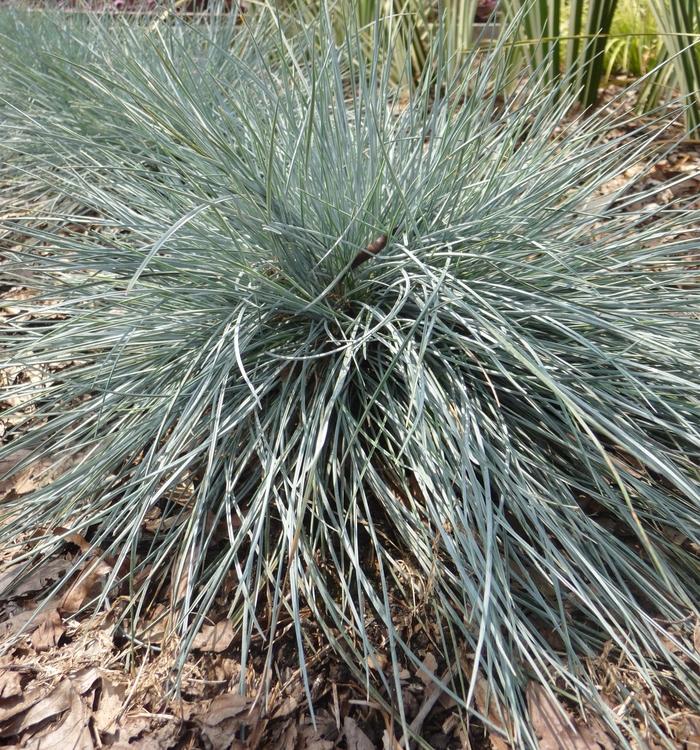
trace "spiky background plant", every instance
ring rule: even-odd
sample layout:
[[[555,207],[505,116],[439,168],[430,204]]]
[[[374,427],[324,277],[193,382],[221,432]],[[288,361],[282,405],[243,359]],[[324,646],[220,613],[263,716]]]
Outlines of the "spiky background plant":
[[[649,704],[664,716],[664,695],[700,704],[692,630],[698,596],[700,397],[698,298],[686,254],[697,249],[698,215],[674,206],[657,218],[622,210],[639,198],[618,190],[601,202],[599,188],[650,152],[649,137],[640,133],[603,140],[612,123],[602,116],[560,128],[569,101],[533,79],[515,99],[497,53],[469,56],[456,79],[445,80],[440,40],[408,101],[394,97],[386,67],[364,57],[357,33],[336,46],[326,17],[294,39],[251,18],[237,35],[233,27],[62,22],[30,59],[21,53],[23,16],[2,14],[7,69],[1,90],[6,179],[42,187],[58,209],[2,222],[21,244],[5,246],[4,284],[31,276],[34,315],[9,318],[1,332],[6,364],[44,375],[9,385],[4,417],[26,411],[0,451],[11,465],[7,481],[33,462],[63,462],[63,473],[46,486],[5,500],[0,507],[2,546],[17,544],[24,575],[77,533],[89,541],[74,570],[98,554],[112,569],[96,605],[103,606],[113,590],[130,595],[122,621],[138,634],[154,603],[169,597],[169,630],[180,637],[178,666],[226,583],[244,674],[254,638],[272,648],[278,622],[293,623],[304,677],[309,618],[376,696],[400,695],[400,665],[420,663],[404,627],[407,612],[434,637],[447,672],[437,676],[461,707],[471,710],[480,675],[518,748],[536,746],[523,692],[530,679],[609,723],[621,743]],[[607,642],[646,692],[646,704],[621,683],[612,697],[628,707],[615,716],[598,693],[592,661]],[[391,656],[387,673],[366,669],[377,649]]]
[[[587,108],[598,102],[601,85],[605,84],[606,66],[622,62],[631,64],[630,73],[635,74],[635,68],[654,68],[643,57],[647,53],[659,67],[648,80],[641,97],[642,109],[651,110],[656,107],[661,94],[670,99],[674,90],[680,92],[685,104],[685,124],[690,137],[696,137],[700,119],[700,7],[696,0],[636,0],[620,2],[616,0],[502,0],[500,6],[506,17],[516,22],[519,52],[515,55],[518,63],[525,61],[534,68],[540,68],[546,59],[550,60],[549,77],[553,83],[566,77],[578,94],[579,102]],[[636,31],[631,29],[630,10],[636,14]],[[652,19],[651,28],[645,16]]]
[[[614,73],[637,77],[643,76],[656,65],[661,53],[661,42],[657,32],[651,7],[646,0],[621,0],[617,5],[605,51],[605,78],[609,78]]]

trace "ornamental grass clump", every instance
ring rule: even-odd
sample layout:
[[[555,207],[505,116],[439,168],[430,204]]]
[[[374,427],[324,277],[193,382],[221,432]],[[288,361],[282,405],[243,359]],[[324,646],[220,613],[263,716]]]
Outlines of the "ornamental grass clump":
[[[603,719],[623,747],[641,720],[661,736],[660,722],[675,699],[699,706],[700,689],[692,635],[698,597],[700,390],[698,296],[687,256],[698,248],[698,215],[676,204],[656,214],[631,210],[639,198],[626,183],[602,194],[600,188],[649,155],[654,142],[642,129],[604,139],[614,122],[605,114],[562,126],[570,100],[530,79],[523,88],[508,80],[498,52],[470,54],[454,79],[446,80],[440,38],[418,86],[395,90],[387,74],[390,48],[368,59],[352,29],[337,44],[323,15],[314,28],[288,36],[268,18],[251,18],[238,30],[174,23],[140,31],[116,21],[64,28],[34,60],[11,53],[1,107],[9,176],[41,186],[59,209],[2,221],[22,242],[4,249],[3,283],[30,282],[35,295],[2,329],[3,357],[12,371],[32,371],[7,387],[4,416],[14,418],[0,456],[10,466],[5,483],[30,466],[59,466],[50,482],[0,504],[2,547],[15,550],[19,578],[78,535],[87,542],[75,558],[74,571],[98,555],[110,565],[95,606],[108,606],[116,592],[129,595],[120,620],[134,637],[163,600],[180,667],[208,613],[223,604],[234,627],[243,676],[251,657],[271,652],[282,626],[292,628],[307,689],[311,632],[320,633],[380,701],[389,702],[406,729],[398,672],[421,663],[410,634],[422,628],[441,655],[435,678],[464,711],[483,712],[484,685],[501,727],[520,748],[537,746],[524,695],[529,682],[542,683],[577,710]],[[620,661],[629,679],[600,696],[595,663],[604,649]],[[88,59],[59,54],[75,43],[91,45]],[[386,671],[376,669],[378,650],[390,657]]]

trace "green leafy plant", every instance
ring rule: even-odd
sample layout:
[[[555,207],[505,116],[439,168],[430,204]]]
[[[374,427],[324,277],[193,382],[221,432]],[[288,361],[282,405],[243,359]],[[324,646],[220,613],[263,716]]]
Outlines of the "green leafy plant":
[[[655,65],[660,56],[660,38],[658,37],[653,15],[647,0],[620,0],[612,24],[605,54],[605,69],[607,78],[614,73],[640,77],[646,75]]]
[[[16,18],[2,15],[7,65],[0,106],[8,188],[23,175],[56,201],[56,211],[3,220],[4,228],[26,239],[5,249],[2,277],[7,285],[30,276],[37,296],[1,330],[7,364],[40,374],[8,385],[3,417],[15,423],[0,451],[8,482],[32,464],[57,469],[51,482],[0,504],[2,549],[14,549],[17,581],[78,534],[88,542],[74,560],[74,577],[96,557],[109,561],[109,573],[93,606],[106,606],[113,591],[128,593],[121,624],[139,643],[153,607],[166,600],[166,623],[180,666],[211,609],[225,607],[236,631],[243,676],[256,640],[271,652],[282,623],[294,629],[303,677],[313,627],[407,728],[398,675],[403,664],[419,665],[407,625],[421,626],[441,655],[438,681],[464,710],[474,712],[477,687],[495,707],[483,721],[524,748],[537,746],[524,695],[531,680],[601,718],[624,747],[641,717],[659,735],[664,732],[642,703],[627,697],[628,714],[613,713],[599,694],[594,660],[607,643],[664,718],[662,692],[699,706],[700,691],[692,633],[698,595],[700,404],[698,297],[685,255],[697,247],[698,215],[675,205],[658,217],[624,210],[641,197],[624,184],[602,201],[598,190],[649,152],[648,134],[602,140],[614,122],[602,116],[562,127],[561,116],[572,104],[564,90],[549,90],[542,74],[514,96],[502,54],[471,53],[452,79],[438,39],[420,82],[400,98],[380,57],[392,54],[380,29],[370,57],[356,32],[336,43],[329,16],[292,38],[269,14],[236,30],[172,21],[150,30],[113,21],[55,28],[33,58],[24,57]],[[390,656],[388,673],[367,668],[379,649]],[[627,687],[622,681],[606,699],[625,702]]]
[[[507,0],[503,0],[502,5],[506,18],[515,24],[522,59],[534,70],[542,67],[548,61],[548,79],[553,86],[563,77],[577,94],[580,102],[587,107],[595,103],[604,71],[603,56],[612,25],[618,0]]]
[[[686,119],[688,132],[692,135],[698,126],[700,79],[700,12],[696,0],[628,0],[621,4],[616,0],[503,0],[503,9],[506,17],[516,28],[518,54],[512,55],[518,64],[524,62],[532,69],[541,68],[545,60],[549,61],[549,79],[552,86],[561,80],[567,81],[583,106],[589,107],[596,103],[600,86],[614,67],[621,66],[632,75],[650,75],[642,98],[649,110],[655,106],[662,91],[671,99],[676,88],[686,102]],[[659,64],[658,70],[650,74],[655,62]]]
[[[666,77],[666,82],[678,87],[687,104],[687,119],[688,129],[691,134],[696,134],[700,126],[700,8],[694,0],[649,0],[649,4],[661,36],[661,40],[667,56],[667,68],[674,74],[670,80]],[[661,68],[660,76],[668,76],[667,72]],[[659,83],[657,78],[652,84]]]

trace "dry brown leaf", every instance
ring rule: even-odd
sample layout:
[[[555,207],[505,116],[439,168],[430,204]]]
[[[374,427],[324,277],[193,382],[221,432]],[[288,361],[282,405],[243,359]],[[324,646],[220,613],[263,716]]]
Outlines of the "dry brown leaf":
[[[18,697],[0,701],[0,737],[6,734],[5,728],[1,725],[28,710],[50,692],[50,690],[42,687],[29,692]]]
[[[56,608],[42,613],[38,619],[38,625],[31,635],[30,639],[33,647],[37,652],[46,651],[56,646],[65,632],[61,616]]]
[[[368,668],[381,672],[385,670],[389,662],[388,657],[384,654],[379,652],[375,652],[368,655],[367,658],[367,664]]]
[[[212,625],[204,625],[193,641],[193,648],[200,651],[209,652],[220,653],[226,650],[230,645],[234,637],[234,632],[232,622],[225,620]]]
[[[226,693],[213,699],[205,714],[199,716],[199,719],[202,723],[213,726],[220,723],[225,720],[238,716],[245,712],[251,702],[249,698],[236,693]]]
[[[17,735],[34,726],[53,718],[58,717],[70,708],[73,689],[70,680],[66,679],[60,682],[48,693],[32,704],[23,714],[16,716],[15,720],[3,729],[3,735],[8,736]]]
[[[138,739],[150,727],[150,722],[144,716],[126,716],[121,719],[110,733],[114,737],[114,741],[111,746],[112,750],[117,750],[124,748],[128,750],[134,748]]]
[[[309,719],[304,720],[298,727],[298,737],[295,750],[332,750],[336,743],[326,738],[327,734],[327,730],[331,727],[335,728],[335,723],[330,715],[322,710],[317,715],[317,727],[313,726]]]
[[[274,750],[296,750],[299,730],[296,721],[290,721],[285,726],[279,738],[275,744]]]
[[[20,739],[20,743],[23,748],[33,748],[37,750],[62,750],[67,747],[73,750],[92,750],[93,746],[91,734],[88,726],[91,712],[80,697],[82,693],[87,693],[99,677],[99,672],[95,669],[86,669],[76,675],[75,679],[64,679],[47,692],[43,689],[33,691],[23,698],[16,698],[0,703],[0,736]]]
[[[15,451],[5,458],[0,461],[0,477],[5,475],[15,467],[30,456],[32,451],[28,449],[22,449]],[[13,477],[0,483],[0,497],[2,497],[10,492],[14,487],[17,480]]]
[[[82,451],[74,455],[57,458],[53,456],[37,460],[6,482],[1,489],[0,495],[5,494],[11,490],[17,495],[25,494],[48,485],[67,471],[79,465],[88,455],[89,451]]]
[[[436,672],[438,666],[437,661],[433,653],[429,652],[425,655],[421,668],[417,671],[417,676],[425,686],[432,684],[434,680],[433,676]]]
[[[162,604],[158,604],[150,614],[149,620],[143,623],[143,629],[139,631],[138,638],[146,642],[158,644],[164,641],[166,637],[171,631],[166,614],[167,610]]]
[[[695,625],[693,633],[693,642],[696,653],[697,651],[700,655],[700,620],[699,618]]]
[[[242,726],[250,726],[257,721],[257,716],[249,714],[248,709],[251,703],[250,699],[235,693],[227,693],[217,697],[212,701],[207,710],[196,718],[203,734],[213,750],[228,750]]]
[[[213,664],[214,674],[215,679],[224,682],[232,680],[240,675],[240,665],[237,661],[225,657],[220,659],[215,660]]]
[[[374,744],[360,728],[357,723],[353,718],[346,716],[343,725],[343,732],[348,750],[374,750]]]
[[[481,714],[488,719],[495,729],[500,731],[490,731],[488,727],[485,727],[489,737],[493,750],[509,750],[510,746],[503,738],[500,733],[506,736],[510,735],[499,712],[494,698],[490,693],[486,679],[480,675],[477,681],[474,696],[476,707]]]
[[[79,548],[81,552],[85,553],[89,551],[92,546],[88,540],[79,533],[71,531],[67,528],[63,527],[55,527],[53,530],[56,535],[60,534],[65,542],[73,544]]]
[[[12,483],[8,482],[9,487],[3,489],[13,490],[16,495],[23,495],[45,486],[49,484],[63,472],[61,466],[54,466],[54,458],[46,458],[34,462],[24,470],[20,472],[12,479]]]
[[[87,693],[95,684],[98,680],[101,680],[101,673],[99,669],[94,667],[90,667],[78,671],[71,676],[75,688],[80,695]]]
[[[181,746],[181,728],[179,723],[170,723],[153,729],[147,721],[141,734],[143,735],[133,741],[121,740],[110,746],[110,750],[170,750]],[[215,745],[211,750],[220,750]],[[200,747],[208,747],[204,745]]]
[[[601,725],[591,722],[585,727],[577,727],[562,705],[551,697],[542,685],[530,681],[526,694],[532,724],[538,738],[540,750],[615,750],[615,746],[610,737]]]
[[[300,704],[300,700],[297,696],[291,695],[287,695],[280,705],[275,708],[271,715],[271,718],[278,719],[288,716],[297,710]]]
[[[21,574],[24,564],[18,564],[7,567],[0,576],[0,593],[6,598],[15,598],[44,590],[50,580],[54,582],[64,577],[73,563],[71,559],[62,557],[43,561],[40,565],[16,582],[14,580],[17,575]]]
[[[186,567],[182,573],[171,576],[170,595],[172,603],[179,602],[184,599],[188,589],[189,583],[189,571]],[[173,570],[177,571],[177,566],[174,566]]]
[[[122,709],[126,692],[124,685],[119,684],[112,681],[109,676],[102,674],[101,687],[98,706],[94,712],[93,717],[96,729],[101,732],[112,732],[114,728],[114,724]]]
[[[59,726],[46,727],[43,731],[31,737],[24,747],[29,750],[93,750],[94,746],[89,727],[90,713],[89,709],[81,699],[78,692],[69,681],[69,705],[64,717]]]
[[[334,742],[320,738],[312,728],[306,728],[301,731],[301,735],[298,740],[296,747],[300,750],[333,750],[334,746]]]
[[[78,578],[70,587],[61,600],[59,608],[62,613],[73,614],[79,610],[87,599],[95,593],[95,589],[99,587],[106,577],[113,568],[104,561],[99,559],[95,559],[87,565]]]
[[[0,622],[0,640],[4,640],[8,639],[16,634],[27,626],[27,632],[31,632],[37,627],[38,623],[36,619],[31,621],[35,614],[31,609],[28,609],[19,611],[7,618],[4,622]]]
[[[0,670],[0,699],[6,699],[21,696],[22,692],[20,674],[18,671],[11,669]]]
[[[674,733],[679,746],[684,748],[684,750],[700,750],[700,715],[688,714],[683,716],[681,721],[677,723]]]

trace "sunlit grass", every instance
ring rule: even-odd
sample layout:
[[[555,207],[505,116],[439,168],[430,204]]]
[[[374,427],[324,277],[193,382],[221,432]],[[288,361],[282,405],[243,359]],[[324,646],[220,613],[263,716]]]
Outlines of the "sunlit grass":
[[[294,624],[303,671],[307,654],[303,611],[360,677],[375,649],[388,653],[392,668],[365,674],[376,695],[400,695],[399,665],[420,662],[400,622],[407,611],[426,628],[449,669],[449,691],[461,707],[472,710],[477,675],[484,675],[519,747],[535,746],[523,689],[534,678],[604,718],[622,745],[635,716],[615,717],[600,696],[589,663],[609,641],[648,691],[700,702],[691,620],[698,600],[700,404],[698,297],[689,287],[686,254],[697,247],[698,215],[673,204],[655,220],[622,209],[640,197],[617,192],[601,204],[598,189],[649,152],[648,135],[600,139],[614,124],[603,115],[560,127],[570,101],[535,77],[515,100],[500,56],[471,55],[454,79],[447,79],[439,41],[422,78],[407,100],[395,97],[383,48],[368,59],[355,33],[337,47],[325,19],[290,40],[269,15],[242,27],[159,25],[155,31],[105,20],[70,26],[1,14],[8,69],[0,90],[7,179],[40,190],[56,207],[46,215],[3,221],[25,244],[8,248],[2,278],[12,282],[29,268],[54,317],[9,319],[1,334],[8,364],[48,371],[45,380],[11,386],[35,410],[0,450],[0,459],[25,448],[33,459],[83,457],[51,484],[0,505],[2,545],[29,531],[35,536],[22,557],[31,568],[76,532],[89,539],[91,551],[109,558],[112,572],[99,605],[119,586],[131,597],[122,618],[136,633],[155,601],[169,600],[172,631],[180,637],[179,666],[226,582],[244,668],[255,636],[270,646],[281,618]],[[623,702],[627,686],[620,683],[611,699]],[[34,37],[40,40],[30,57],[22,52]]]

